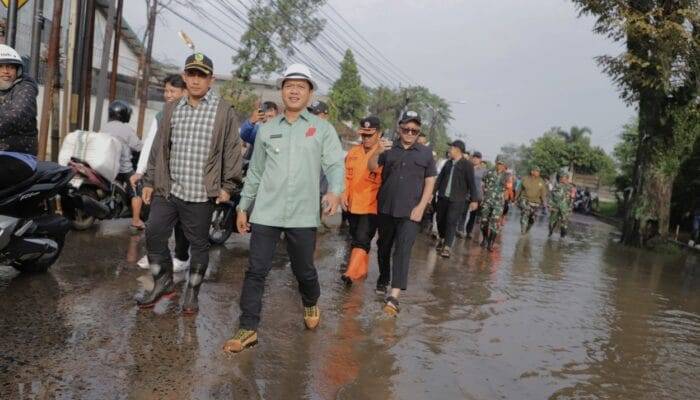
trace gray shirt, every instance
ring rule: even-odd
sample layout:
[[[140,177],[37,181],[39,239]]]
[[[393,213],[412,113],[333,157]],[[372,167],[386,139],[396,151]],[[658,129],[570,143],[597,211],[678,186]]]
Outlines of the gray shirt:
[[[474,168],[474,176],[476,185],[478,189],[479,194],[479,198],[483,199],[483,190],[482,181],[484,176],[487,171],[485,167],[480,166]]]
[[[120,121],[108,121],[102,129],[102,132],[109,134],[119,140],[122,144],[122,148],[120,156],[120,173],[129,173],[133,171],[133,164],[131,158],[131,151],[140,151],[142,147],[142,143],[131,126]]]

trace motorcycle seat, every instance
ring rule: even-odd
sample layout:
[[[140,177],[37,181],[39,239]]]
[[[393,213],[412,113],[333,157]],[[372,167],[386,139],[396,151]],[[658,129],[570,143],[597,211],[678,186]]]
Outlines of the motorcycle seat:
[[[36,169],[31,177],[20,182],[15,185],[0,190],[0,198],[8,197],[6,196],[17,193],[26,189],[36,183],[53,183],[65,177],[66,172],[71,171],[69,167],[64,167],[52,162],[41,161],[37,161],[37,165]]]

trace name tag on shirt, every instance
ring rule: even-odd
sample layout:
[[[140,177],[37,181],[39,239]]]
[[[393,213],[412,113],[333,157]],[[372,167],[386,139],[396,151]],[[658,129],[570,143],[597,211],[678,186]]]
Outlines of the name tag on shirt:
[[[282,134],[274,134],[276,135],[272,135],[271,134],[270,139],[273,139],[282,138]]]

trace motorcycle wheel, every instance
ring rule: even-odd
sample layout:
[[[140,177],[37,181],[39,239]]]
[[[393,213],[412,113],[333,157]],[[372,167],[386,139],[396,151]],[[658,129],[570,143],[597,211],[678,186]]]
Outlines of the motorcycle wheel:
[[[58,237],[50,237],[48,238],[56,242],[58,246],[56,252],[41,260],[35,260],[12,263],[12,267],[16,269],[21,273],[30,274],[46,273],[50,266],[54,264],[61,254],[65,241],[65,235]]]
[[[220,245],[226,242],[233,232],[234,230],[234,222],[230,214],[227,206],[218,205],[215,208],[213,213],[209,231],[209,240],[212,245]]]
[[[95,217],[88,215],[82,210],[76,208],[72,221],[71,220],[73,229],[80,231],[86,230],[92,227],[95,222]],[[98,195],[94,189],[88,188],[81,188],[78,190],[78,194],[87,196],[97,201],[99,201]]]

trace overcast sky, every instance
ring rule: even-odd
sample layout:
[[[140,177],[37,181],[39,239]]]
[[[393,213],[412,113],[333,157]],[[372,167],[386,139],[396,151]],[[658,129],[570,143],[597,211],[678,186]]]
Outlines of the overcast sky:
[[[610,151],[616,142],[620,129],[635,113],[619,99],[617,89],[595,63],[594,57],[605,54],[619,54],[621,46],[592,33],[593,19],[578,18],[576,9],[569,0],[329,0],[330,4],[369,41],[412,79],[411,83],[423,85],[451,102],[464,100],[466,104],[454,104],[450,134],[466,135],[468,148],[481,150],[487,159],[493,159],[502,145],[509,143],[526,143],[553,126],[589,126],[593,131],[592,142]],[[165,10],[157,26],[154,53],[158,59],[180,64],[189,53],[177,36],[177,31],[183,28],[192,38],[199,49],[212,57],[218,74],[232,71],[231,49],[209,38]],[[146,21],[145,9],[141,0],[127,0],[124,17],[136,32],[143,33]],[[209,29],[237,46],[232,38],[211,25],[202,23]],[[182,13],[197,22],[202,22],[191,10],[181,9]]]

